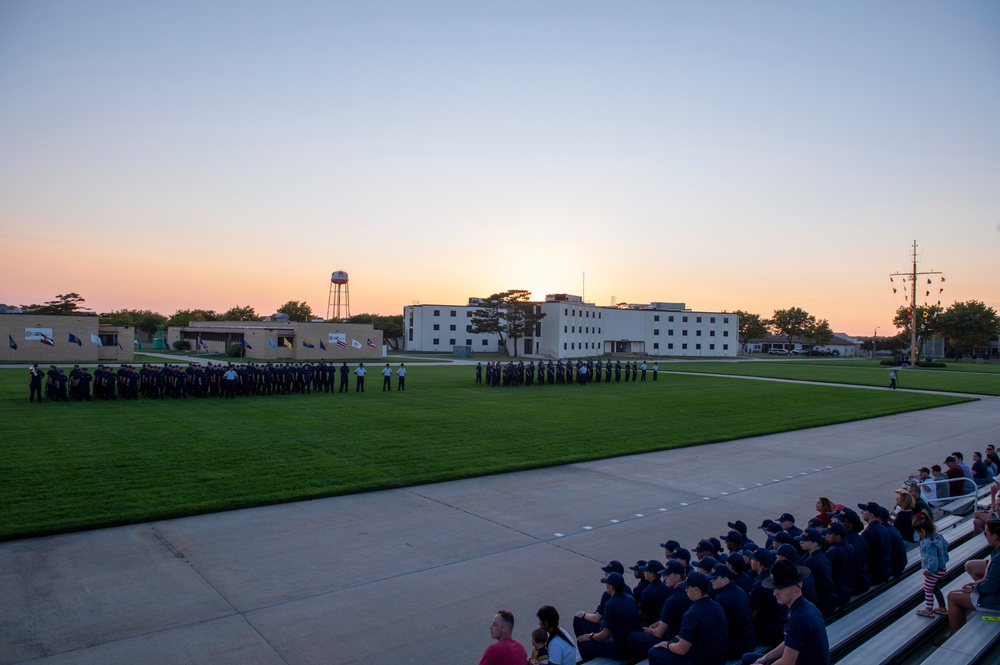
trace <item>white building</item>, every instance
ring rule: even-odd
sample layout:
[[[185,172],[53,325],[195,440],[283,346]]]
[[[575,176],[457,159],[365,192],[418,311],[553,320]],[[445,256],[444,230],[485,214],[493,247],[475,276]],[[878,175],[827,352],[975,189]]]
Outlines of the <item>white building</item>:
[[[529,336],[518,340],[506,340],[508,354],[513,355],[515,342],[518,356],[556,358],[569,358],[616,354],[699,357],[736,357],[738,348],[738,319],[733,313],[690,311],[681,303],[656,303],[623,307],[598,306],[583,301],[581,297],[567,294],[546,295],[546,301],[529,303],[536,311],[546,314]],[[404,349],[418,352],[451,352],[454,347],[471,347],[471,352],[504,353],[497,334],[476,334],[471,332],[473,313],[480,308],[480,298],[470,298],[468,305],[450,305],[424,304],[408,306],[403,309]]]

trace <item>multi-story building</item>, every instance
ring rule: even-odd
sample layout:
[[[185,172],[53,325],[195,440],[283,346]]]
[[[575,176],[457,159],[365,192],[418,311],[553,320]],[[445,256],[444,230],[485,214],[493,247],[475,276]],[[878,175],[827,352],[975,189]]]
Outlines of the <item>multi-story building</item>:
[[[691,311],[682,303],[655,302],[647,305],[631,305],[619,307],[599,306],[583,301],[582,297],[566,294],[547,295],[545,301],[528,303],[535,313],[542,313],[545,317],[522,339],[505,341],[507,354],[519,356],[555,358],[568,358],[618,354],[697,357],[736,357],[738,349],[738,319],[734,313]],[[403,313],[405,350],[418,352],[453,351],[454,347],[471,348],[472,352],[503,353],[499,335],[472,333],[474,311],[481,308],[481,298],[470,298],[467,305],[420,304],[405,307]]]

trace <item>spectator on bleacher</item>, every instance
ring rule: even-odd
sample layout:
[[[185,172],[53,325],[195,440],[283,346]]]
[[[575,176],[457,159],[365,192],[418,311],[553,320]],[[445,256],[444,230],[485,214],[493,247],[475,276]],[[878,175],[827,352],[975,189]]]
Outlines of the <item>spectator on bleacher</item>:
[[[993,482],[995,474],[986,464],[983,460],[982,455],[979,451],[973,452],[973,463],[972,467],[973,479],[977,487],[983,487]]]
[[[952,452],[952,456],[956,458],[956,461],[958,465],[962,470],[966,478],[970,480],[974,480],[974,478],[971,469],[964,461],[964,455],[959,451]]]
[[[722,607],[726,616],[729,638],[728,659],[740,659],[742,654],[753,650],[757,643],[756,633],[750,607],[748,594],[738,587],[733,580],[734,575],[732,569],[724,564],[719,564],[709,576],[715,599]]]
[[[948,595],[948,611],[950,635],[954,635],[966,622],[966,611],[977,610],[993,614],[1000,613],[1000,520],[990,520],[986,525],[985,536],[991,551],[988,560],[967,561],[965,568],[973,579],[973,583],[965,584],[961,589],[952,591]]]
[[[927,515],[929,519],[933,519],[933,512],[931,506],[924,498],[917,482],[914,482],[905,486],[909,494],[914,499],[914,519],[922,513]]]
[[[944,499],[950,498],[950,483],[943,481],[949,480],[939,464],[934,464],[931,468],[932,476],[937,495],[937,505],[940,505]]]
[[[637,581],[632,590],[633,595],[637,602],[641,600],[641,594],[648,584],[646,580],[644,571],[647,561],[645,560],[638,560],[635,566],[627,567],[633,572],[633,576]]]
[[[836,607],[845,608],[853,595],[854,571],[854,550],[846,543],[847,531],[845,525],[839,522],[834,522],[824,533],[829,546],[826,553],[830,563],[831,571],[836,594]]]
[[[820,532],[813,529],[808,529],[798,538],[802,548],[807,554],[803,563],[811,572],[810,578],[814,580],[816,600],[815,604],[825,619],[831,618],[837,607],[837,597],[832,575],[831,563],[822,549],[824,539]]]
[[[801,558],[797,549],[791,545],[786,543],[781,545],[774,553],[774,561],[786,560],[796,565],[801,565]],[[817,603],[817,596],[815,586],[815,580],[810,576],[804,581],[803,588],[803,596],[816,606]]]
[[[550,665],[576,665],[578,654],[575,643],[567,631],[559,626],[559,613],[553,606],[545,605],[538,609],[537,616],[540,627],[546,630],[549,636],[546,646]]]
[[[779,525],[783,531],[787,532],[793,539],[802,534],[802,529],[795,525],[795,518],[789,513],[784,513],[775,520]]]
[[[749,538],[747,525],[742,520],[735,520],[737,521],[727,523],[729,528],[739,533],[743,536],[743,543],[744,547],[749,544],[755,544],[752,539]]]
[[[664,558],[667,559],[671,558],[671,556],[680,546],[679,542],[674,540],[668,540],[664,543],[660,543],[660,547],[664,549]]]
[[[924,583],[923,588],[925,603],[925,608],[916,611],[919,616],[931,617],[935,616],[934,601],[936,597],[939,606],[936,614],[947,614],[947,609],[944,597],[940,589],[940,583],[946,573],[946,566],[949,560],[947,540],[937,532],[933,520],[921,517],[914,522],[914,527],[920,539],[919,546]]]
[[[637,603],[625,583],[623,575],[618,572],[612,572],[600,581],[605,584],[609,598],[605,606],[599,631],[594,631],[578,636],[578,647],[580,654],[585,661],[599,656],[619,660],[626,660],[632,656],[628,641],[629,634],[640,627],[639,611]]]
[[[853,588],[853,595],[859,595],[865,593],[869,590],[871,585],[870,566],[870,551],[867,543],[861,534],[863,523],[857,513],[846,507],[840,515],[847,532],[845,540],[853,552],[852,560],[854,573]]]
[[[901,576],[907,564],[906,544],[903,540],[897,529],[890,522],[890,514],[886,507],[880,506],[879,518],[890,538],[890,570],[891,577],[897,578]]]
[[[914,532],[912,524],[915,516],[915,502],[909,491],[909,486],[896,490],[896,504],[892,523],[905,543],[914,543]]]
[[[716,553],[715,548],[709,540],[705,539],[699,541],[693,551],[694,555],[698,561],[706,557],[713,557]]]
[[[642,592],[639,602],[641,625],[646,626],[656,622],[660,615],[663,604],[669,596],[671,592],[661,578],[665,568],[663,564],[655,560],[649,560],[643,569],[646,586]]]
[[[1000,459],[993,444],[987,444],[986,449],[986,459],[990,460],[996,468],[993,475],[1000,475]]]
[[[674,550],[674,552],[670,555],[669,560],[675,560],[681,562],[685,567],[685,575],[688,575],[695,571],[691,564],[691,553],[685,548],[679,547]]]
[[[873,585],[885,583],[890,579],[892,570],[891,551],[891,537],[879,518],[881,506],[875,502],[869,502],[864,504],[857,504],[861,510],[861,517],[866,523],[865,529],[861,534],[869,548],[869,570],[870,580]]]
[[[832,501],[825,497],[818,497],[815,507],[818,513],[815,517],[822,522],[822,528],[827,528],[830,523],[829,513],[834,513],[836,509]]]
[[[583,634],[594,632],[600,629],[602,623],[604,618],[605,606],[611,595],[607,590],[607,584],[606,588],[594,613],[588,613],[581,611],[576,613],[574,617],[573,624],[574,634],[578,637]],[[606,574],[617,572],[620,576],[624,571],[624,567],[618,560],[613,560],[606,566],[601,567],[601,571]],[[631,590],[626,586],[627,591],[631,596]]]
[[[696,572],[688,577],[685,591],[692,603],[688,610],[684,615],[677,635],[673,640],[660,642],[648,651],[649,665],[724,665],[727,657],[728,639],[725,613],[721,606],[709,596],[710,583],[707,576],[702,573]]]
[[[933,480],[930,469],[926,467],[921,467],[917,473],[917,486],[921,497],[930,508],[938,498],[937,491],[937,487]]]
[[[527,653],[522,644],[512,638],[514,623],[513,614],[507,610],[499,610],[495,615],[490,626],[490,635],[496,642],[488,646],[484,652],[479,665],[521,665],[527,662]]]
[[[771,589],[778,602],[788,610],[788,620],[784,630],[783,641],[775,648],[763,656],[755,653],[745,654],[742,660],[743,664],[757,663],[763,665],[778,663],[782,665],[829,665],[830,655],[825,623],[818,609],[802,596],[802,582],[810,574],[808,568],[795,566],[788,561],[776,562],[766,585]]]
[[[724,543],[727,554],[735,552],[741,552],[744,546],[744,536],[737,531],[731,529],[724,538]]]
[[[952,455],[945,458],[946,469],[945,476],[952,481],[948,483],[949,493],[950,497],[957,497],[974,491],[974,483],[971,478],[971,469],[968,478],[963,470],[957,458]]]
[[[648,652],[656,643],[673,638],[681,625],[683,617],[692,602],[685,592],[686,586],[684,581],[687,577],[686,568],[680,561],[672,560],[667,563],[664,571],[663,580],[665,584],[670,590],[670,594],[662,607],[660,616],[658,621],[649,626],[633,632],[629,636],[629,645],[633,653],[640,654]]]
[[[769,550],[759,549],[754,552],[751,564],[753,572],[757,575],[749,597],[752,615],[759,643],[769,647],[777,645],[782,641],[785,621],[787,617],[787,610],[779,604],[770,589],[764,586],[764,582],[770,579],[770,570],[774,560]]]
[[[747,572],[747,568],[748,564],[741,553],[732,553],[727,558],[727,565],[733,571],[733,575],[732,579],[734,584],[745,592],[748,597],[753,585],[753,580]]]

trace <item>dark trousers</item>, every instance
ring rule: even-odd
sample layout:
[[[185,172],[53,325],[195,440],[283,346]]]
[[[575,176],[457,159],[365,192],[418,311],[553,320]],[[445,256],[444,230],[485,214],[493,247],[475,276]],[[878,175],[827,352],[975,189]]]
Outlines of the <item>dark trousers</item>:
[[[29,387],[30,391],[29,402],[33,402],[36,394],[39,402],[42,402],[42,393],[41,384],[36,385],[32,383]]]
[[[397,391],[401,391],[405,390],[405,377],[403,376],[399,376],[398,378],[397,387]]]
[[[363,376],[358,376],[356,383],[356,392],[364,392],[364,380],[365,380]]]

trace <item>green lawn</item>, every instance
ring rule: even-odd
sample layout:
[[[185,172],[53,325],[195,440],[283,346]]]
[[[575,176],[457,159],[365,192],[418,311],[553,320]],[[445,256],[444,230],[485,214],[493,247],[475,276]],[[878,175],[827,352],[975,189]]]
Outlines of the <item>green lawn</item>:
[[[888,386],[891,367],[880,365],[878,361],[869,360],[835,359],[828,360],[804,358],[774,361],[688,362],[661,363],[660,367],[662,371],[751,376],[871,386]],[[1000,365],[981,365],[961,363],[950,363],[944,368],[909,368],[897,370],[899,388],[991,395],[1000,395]]]
[[[927,394],[865,390],[684,375],[661,375],[659,382],[507,388],[475,387],[472,366],[423,367],[411,369],[406,393],[381,393],[379,376],[370,377],[367,394],[324,394],[199,400],[28,404],[26,372],[19,369],[0,370],[0,417],[5,426],[0,451],[0,539],[4,539],[482,475],[705,443],[810,427],[956,403],[964,399]]]

